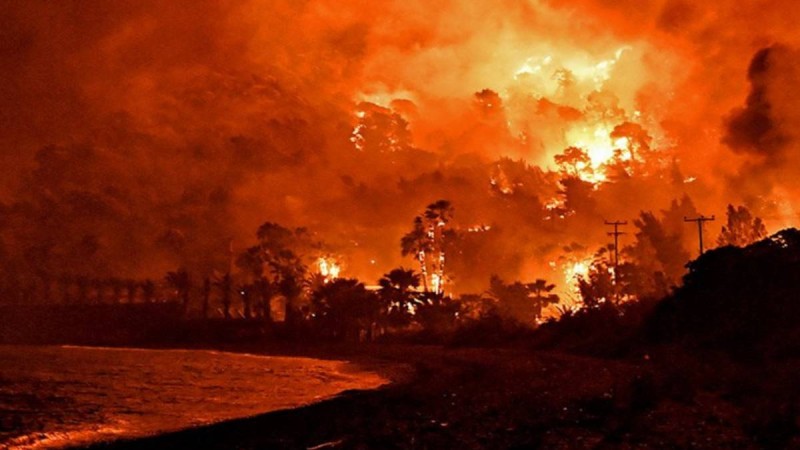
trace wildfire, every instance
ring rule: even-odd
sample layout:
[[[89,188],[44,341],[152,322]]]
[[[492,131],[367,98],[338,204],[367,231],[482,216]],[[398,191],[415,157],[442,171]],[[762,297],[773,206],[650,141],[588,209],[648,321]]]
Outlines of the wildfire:
[[[565,293],[569,297],[574,297],[579,296],[580,292],[579,287],[579,281],[586,278],[589,274],[592,263],[592,257],[587,257],[579,260],[569,260],[562,264],[562,268],[564,276],[565,286],[566,286]],[[554,263],[550,265],[556,265]]]
[[[324,277],[326,283],[339,278],[341,268],[334,260],[326,258],[320,257],[317,261],[318,269],[319,273]]]

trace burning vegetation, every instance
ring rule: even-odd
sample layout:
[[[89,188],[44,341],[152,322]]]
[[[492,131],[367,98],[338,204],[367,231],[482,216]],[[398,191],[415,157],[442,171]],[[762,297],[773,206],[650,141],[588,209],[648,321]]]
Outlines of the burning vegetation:
[[[470,7],[451,5],[434,14],[421,2],[395,2],[372,6],[254,0],[243,4],[177,3],[167,8],[153,3],[13,5],[4,19],[0,116],[3,120],[0,161],[11,169],[0,182],[0,288],[4,302],[67,301],[130,302],[175,298],[196,316],[319,318],[322,301],[313,294],[360,278],[367,296],[378,290],[371,283],[407,265],[415,282],[398,284],[414,294],[388,294],[383,310],[423,317],[425,308],[459,298],[469,305],[452,316],[474,316],[482,307],[529,326],[580,308],[665,296],[679,283],[697,246],[697,235],[686,219],[716,215],[720,222],[704,223],[705,247],[748,244],[795,222],[797,105],[796,30],[785,18],[797,16],[793,8],[740,5],[759,26],[742,26],[742,18],[719,5],[690,5],[676,0],[614,5],[593,1],[473,2]],[[525,299],[526,308],[506,305],[498,292]],[[605,221],[626,222],[612,240]]]

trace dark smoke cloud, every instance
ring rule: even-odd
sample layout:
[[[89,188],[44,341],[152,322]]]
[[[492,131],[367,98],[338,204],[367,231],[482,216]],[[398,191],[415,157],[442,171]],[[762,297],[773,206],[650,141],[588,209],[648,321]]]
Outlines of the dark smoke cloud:
[[[723,141],[735,150],[754,153],[769,158],[775,158],[777,153],[787,144],[787,137],[781,129],[775,118],[770,98],[771,94],[770,90],[772,81],[771,72],[776,70],[776,60],[787,56],[788,50],[782,47],[774,46],[760,50],[753,58],[748,71],[748,78],[751,84],[751,91],[747,98],[746,106],[733,112],[726,122],[727,133]],[[798,86],[779,86],[780,91],[790,91]]]

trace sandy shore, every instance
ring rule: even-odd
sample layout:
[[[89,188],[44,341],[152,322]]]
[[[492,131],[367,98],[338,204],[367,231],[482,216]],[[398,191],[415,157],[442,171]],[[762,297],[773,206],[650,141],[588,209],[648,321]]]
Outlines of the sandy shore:
[[[347,351],[325,350],[330,358],[351,360],[369,370],[379,370],[396,382],[374,391],[350,391],[318,404],[141,439],[94,445],[92,449],[177,449],[182,448],[241,449],[301,448],[306,449],[372,448],[377,449],[516,448],[598,449],[609,448],[759,448],[742,430],[741,411],[717,395],[683,390],[657,377],[660,369],[650,361],[626,362],[522,350],[473,349],[449,349],[434,347],[376,347]],[[413,366],[413,372],[398,370],[403,364]],[[304,356],[321,356],[305,350]]]

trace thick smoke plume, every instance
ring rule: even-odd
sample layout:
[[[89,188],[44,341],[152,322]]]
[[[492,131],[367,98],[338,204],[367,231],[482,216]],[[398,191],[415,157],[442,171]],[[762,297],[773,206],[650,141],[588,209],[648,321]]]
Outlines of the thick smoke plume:
[[[564,284],[561,268],[567,261],[585,259],[608,241],[603,219],[638,219],[680,241],[684,255],[696,246],[691,230],[679,232],[678,212],[724,213],[727,203],[744,203],[763,217],[771,231],[795,220],[798,112],[797,8],[786,2],[726,2],[704,5],[682,1],[479,1],[438,3],[413,1],[355,2],[257,0],[223,4],[213,1],[118,1],[4,2],[0,27],[0,163],[6,168],[0,182],[0,254],[7,272],[153,277],[180,266],[202,273],[227,270],[235,256],[253,243],[257,227],[267,221],[307,228],[344,260],[346,275],[374,280],[393,267],[414,264],[400,255],[400,239],[429,202],[447,198],[454,206],[453,226],[463,231],[461,254],[452,255],[453,284],[461,291],[484,289],[492,272],[506,279],[548,278]],[[664,243],[638,243],[631,252],[660,252]],[[584,149],[559,160],[569,147]]]

